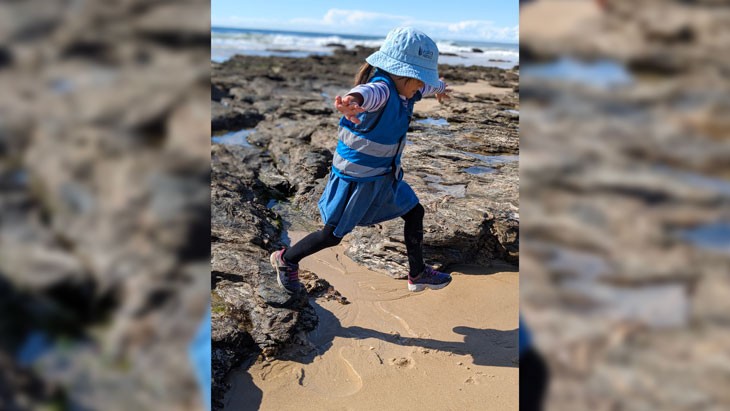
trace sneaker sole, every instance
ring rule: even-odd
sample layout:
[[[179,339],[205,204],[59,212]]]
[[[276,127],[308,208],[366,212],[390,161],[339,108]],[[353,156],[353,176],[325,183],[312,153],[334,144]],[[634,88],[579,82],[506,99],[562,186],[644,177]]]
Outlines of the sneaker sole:
[[[419,292],[423,291],[427,288],[429,288],[433,290],[436,290],[444,288],[450,284],[451,280],[448,281],[448,282],[440,284],[408,284],[408,290],[412,292]]]
[[[283,290],[289,294],[293,294],[293,292],[289,290],[283,285],[278,267],[278,265],[276,261],[276,254],[279,251],[272,253],[270,256],[270,262],[276,274],[277,282]]]

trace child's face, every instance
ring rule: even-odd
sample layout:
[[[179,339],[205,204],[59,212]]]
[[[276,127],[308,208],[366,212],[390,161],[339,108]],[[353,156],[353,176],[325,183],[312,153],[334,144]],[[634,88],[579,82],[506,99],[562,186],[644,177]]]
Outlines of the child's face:
[[[417,91],[424,87],[424,82],[414,78],[400,77],[395,79],[395,83],[398,93],[404,96],[409,99],[413,97]]]

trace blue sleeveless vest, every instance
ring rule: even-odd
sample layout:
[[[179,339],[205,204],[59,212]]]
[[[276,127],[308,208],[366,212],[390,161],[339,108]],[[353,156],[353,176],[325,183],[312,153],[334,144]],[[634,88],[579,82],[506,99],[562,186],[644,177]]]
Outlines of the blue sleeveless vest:
[[[377,69],[370,82],[383,81],[388,85],[390,92],[389,98],[384,107],[377,111],[360,113],[357,117],[362,123],[356,124],[342,117],[339,124],[338,143],[333,160],[333,172],[340,177],[349,181],[372,181],[393,172],[400,181],[400,160],[405,144],[405,137],[413,111],[414,103],[421,99],[420,91],[404,105],[398,93],[394,83],[387,73]]]

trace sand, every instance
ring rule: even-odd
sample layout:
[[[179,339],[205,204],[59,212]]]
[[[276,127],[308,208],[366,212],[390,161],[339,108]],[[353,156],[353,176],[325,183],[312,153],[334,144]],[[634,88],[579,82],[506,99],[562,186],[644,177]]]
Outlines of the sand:
[[[320,252],[303,260],[300,266],[327,280],[352,303],[347,305],[321,299],[311,300],[321,320],[318,328],[308,335],[317,353],[300,361],[255,362],[247,371],[235,371],[230,378],[232,386],[225,399],[226,410],[382,410],[422,408],[444,410],[518,410],[518,365],[517,361],[518,293],[519,274],[510,266],[488,268],[476,266],[455,267],[452,284],[441,290],[429,290],[419,293],[408,293],[406,282],[363,268],[345,256],[342,245]],[[294,242],[305,233],[289,233]]]
[[[459,85],[449,85],[449,87],[453,93],[461,93],[474,95],[479,94],[490,94],[501,95],[514,92],[512,88],[503,88],[492,86],[486,81],[480,81],[476,82],[472,82]],[[434,98],[425,98],[414,105],[414,112],[427,113],[438,110],[441,106],[441,104],[449,104],[447,100],[445,103],[440,103]]]

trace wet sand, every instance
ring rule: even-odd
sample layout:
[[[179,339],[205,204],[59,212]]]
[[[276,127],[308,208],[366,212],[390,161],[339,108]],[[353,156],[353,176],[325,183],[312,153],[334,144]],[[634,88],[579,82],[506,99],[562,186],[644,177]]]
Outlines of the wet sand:
[[[232,385],[225,398],[225,410],[297,410],[306,409],[329,410],[367,410],[408,409],[428,404],[428,409],[451,410],[514,410],[518,408],[517,318],[519,274],[510,266],[492,267],[468,266],[454,267],[452,284],[441,290],[409,293],[405,281],[393,279],[359,266],[344,255],[342,245],[318,253],[303,260],[300,267],[315,273],[328,281],[352,303],[347,305],[322,299],[312,300],[320,320],[319,327],[308,336],[315,348],[314,355],[295,361],[256,362],[247,371],[233,371],[229,380]],[[289,233],[294,242],[305,233]]]

